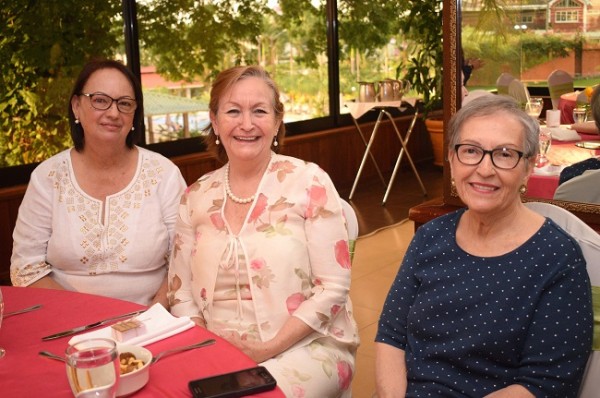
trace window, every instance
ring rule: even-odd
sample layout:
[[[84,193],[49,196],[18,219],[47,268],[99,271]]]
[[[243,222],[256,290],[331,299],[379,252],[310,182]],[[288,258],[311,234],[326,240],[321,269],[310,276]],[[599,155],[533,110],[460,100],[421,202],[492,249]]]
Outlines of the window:
[[[145,133],[143,145],[169,156],[201,150],[202,144],[198,137],[208,120],[207,107],[211,82],[218,71],[237,64],[257,63],[269,70],[281,88],[286,111],[287,130],[289,134],[300,134],[348,124],[351,120],[343,104],[357,97],[358,82],[362,80],[375,81],[396,77],[396,70],[407,56],[407,46],[398,35],[396,18],[407,6],[403,2],[330,0],[269,0],[265,2],[242,0],[231,2],[208,0],[204,2],[160,0],[66,0],[58,2],[14,2],[0,10],[8,22],[1,27],[0,65],[2,69],[0,91],[0,183],[4,186],[27,182],[29,171],[39,162],[71,146],[66,112],[72,81],[88,58],[107,57],[121,59],[140,75],[145,96]]]
[[[578,2],[574,0],[563,0],[555,4],[556,9],[557,8],[568,8],[581,7],[581,4]]]
[[[533,23],[533,15],[529,14],[520,14],[515,17],[515,24],[528,24]]]
[[[560,23],[569,23],[578,22],[578,11],[556,11],[555,16],[555,22]]]

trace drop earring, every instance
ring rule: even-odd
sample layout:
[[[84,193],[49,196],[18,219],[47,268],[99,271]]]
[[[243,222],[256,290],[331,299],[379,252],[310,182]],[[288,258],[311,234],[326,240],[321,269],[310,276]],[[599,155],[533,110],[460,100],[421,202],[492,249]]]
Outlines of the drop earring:
[[[276,147],[278,146],[278,142],[276,137],[275,137],[273,142],[273,146]]]
[[[215,143],[216,145],[220,145],[220,142],[219,137],[220,136],[216,135],[216,139]]]

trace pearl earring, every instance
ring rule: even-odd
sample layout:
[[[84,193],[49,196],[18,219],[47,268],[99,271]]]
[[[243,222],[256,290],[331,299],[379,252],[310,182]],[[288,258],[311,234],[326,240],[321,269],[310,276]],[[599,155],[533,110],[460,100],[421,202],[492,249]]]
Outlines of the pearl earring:
[[[520,186],[519,191],[521,195],[525,195],[527,192],[527,186],[524,184]]]
[[[220,141],[218,137],[218,135],[215,142],[216,145],[220,145]]]
[[[132,125],[131,131],[134,131],[135,129],[134,125],[133,127]]]
[[[276,147],[278,146],[278,142],[276,136],[274,139],[273,146]]]
[[[79,124],[80,122],[78,118],[76,118],[74,122],[76,123],[74,124]]]

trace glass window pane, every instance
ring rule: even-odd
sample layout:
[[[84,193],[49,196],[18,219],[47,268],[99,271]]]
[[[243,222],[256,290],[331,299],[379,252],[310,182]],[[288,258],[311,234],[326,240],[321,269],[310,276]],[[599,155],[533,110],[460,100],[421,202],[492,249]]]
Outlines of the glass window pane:
[[[180,139],[199,135],[208,122],[208,107],[210,84],[218,72],[238,64],[260,64],[270,72],[280,87],[286,111],[285,122],[300,121],[329,115],[328,76],[326,45],[325,1],[304,2],[271,0],[267,3],[245,0],[233,2],[173,2],[169,0],[141,0],[138,4],[142,67],[142,83],[146,100],[146,131],[148,143]]]
[[[120,0],[89,0],[85,2],[73,0],[34,2],[4,2],[1,12],[4,22],[0,28],[0,167],[6,167],[39,162],[71,146],[71,142],[67,119],[67,113],[70,91],[74,80],[84,63],[92,57],[107,57],[124,59],[123,28]]]
[[[537,91],[536,87],[546,87],[548,75],[555,69],[564,70],[575,77],[575,87],[589,86],[600,82],[596,64],[598,50],[596,49],[597,35],[600,25],[586,2],[567,0],[554,2],[546,0],[510,0],[503,2],[492,2],[481,0],[462,0],[462,46],[467,59],[482,59],[484,66],[473,71],[472,76],[467,85],[467,89],[496,89],[496,80],[504,71],[526,83],[531,93]],[[501,9],[499,13],[489,5],[493,3]]]
[[[394,1],[384,1],[378,0],[366,2],[354,2],[338,0],[338,10],[340,45],[340,77],[341,113],[349,113],[349,109],[342,104],[348,101],[358,100],[359,90],[359,82],[378,82],[385,79],[397,79],[397,69],[400,68],[400,75],[403,75],[402,60],[406,60],[409,52],[409,44],[402,40],[396,19],[389,16],[401,14],[404,10],[401,5]]]

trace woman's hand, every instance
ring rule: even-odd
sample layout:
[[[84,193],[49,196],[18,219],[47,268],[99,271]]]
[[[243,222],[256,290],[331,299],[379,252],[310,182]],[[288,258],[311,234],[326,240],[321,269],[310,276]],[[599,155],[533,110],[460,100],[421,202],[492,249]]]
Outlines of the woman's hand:
[[[256,362],[261,363],[271,358],[277,354],[273,348],[271,342],[263,342],[256,340],[249,341],[242,338],[237,332],[229,332],[221,335],[224,338]]]
[[[485,396],[484,398],[500,398],[504,397],[509,398],[533,398],[535,397],[531,392],[521,385],[514,384],[501,389],[494,392]]]
[[[65,290],[65,288],[49,276],[44,276],[44,277],[35,282],[30,285],[29,286],[29,287],[40,288],[55,289],[60,290]]]
[[[261,363],[283,352],[313,332],[314,330],[298,318],[291,316],[273,338],[269,341],[263,342],[259,340],[248,340],[241,336],[236,332],[224,332],[218,334],[242,351],[256,362]]]

